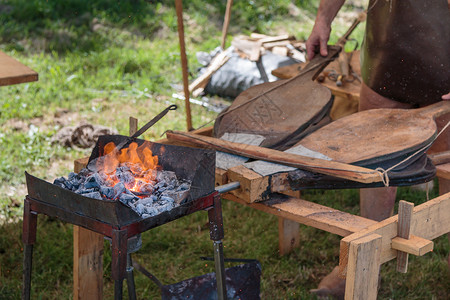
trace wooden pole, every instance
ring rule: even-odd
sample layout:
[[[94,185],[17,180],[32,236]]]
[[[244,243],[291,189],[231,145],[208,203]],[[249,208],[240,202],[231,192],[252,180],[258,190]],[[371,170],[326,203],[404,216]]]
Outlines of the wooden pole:
[[[166,135],[169,140],[216,150],[225,152],[250,158],[268,161],[323,174],[351,180],[364,183],[381,182],[382,180],[378,171],[343,163],[298,155],[261,147],[221,140],[219,139],[185,132],[173,131],[167,131]]]
[[[186,118],[187,124],[187,130],[189,131],[193,129],[192,124],[191,112],[190,107],[190,98],[188,76],[188,67],[185,46],[184,36],[183,13],[182,0],[175,0],[176,12],[177,14],[178,30],[180,49],[181,64],[182,66],[183,83],[185,99]]]
[[[226,39],[227,34],[230,21],[232,4],[233,4],[233,0],[227,0],[226,12],[225,13],[224,22],[222,32],[221,48],[224,49],[225,49],[225,45]]]

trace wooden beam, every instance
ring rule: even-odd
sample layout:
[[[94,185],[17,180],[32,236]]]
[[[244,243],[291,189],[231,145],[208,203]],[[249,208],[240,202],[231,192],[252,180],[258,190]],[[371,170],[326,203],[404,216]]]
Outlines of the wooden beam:
[[[450,163],[444,163],[446,164],[437,165],[436,167],[437,173],[436,171],[436,176],[439,178],[447,179],[450,180]]]
[[[446,151],[445,151],[437,153],[433,153],[428,155],[434,165],[437,165],[450,163],[450,150]]]
[[[335,234],[342,236],[346,236],[364,229],[378,223],[375,221],[371,220],[327,207],[319,204],[275,193],[270,195],[270,200],[253,203],[248,203],[234,195],[228,193],[223,195],[223,198],[245,205],[258,210],[302,224],[323,230]]]
[[[228,173],[226,170],[218,168],[216,168],[215,173],[215,185],[217,186],[224,185],[224,184],[228,183]]]
[[[370,300],[377,300],[377,292],[380,264],[381,241],[382,237],[376,234],[372,234],[350,242],[350,248],[347,279],[346,278],[345,300],[357,300],[361,299]]]
[[[411,235],[409,239],[405,239],[400,237],[395,237],[392,241],[392,249],[408,253],[414,255],[418,256],[422,256],[427,253],[432,251],[434,244],[432,241],[415,236]]]
[[[228,169],[227,174],[229,182],[240,182],[240,188],[229,192],[234,195],[248,203],[251,203],[256,201],[260,201],[266,197],[266,200],[270,192],[270,187],[269,176],[264,177],[257,173],[241,165]]]
[[[205,148],[210,148],[225,152],[261,160],[269,161],[310,171],[364,183],[380,182],[382,179],[379,172],[377,171],[348,164],[307,157],[266,148],[256,146],[224,141],[216,138],[201,136],[195,134],[176,131],[167,131],[166,135],[169,140],[190,143],[193,145]]]
[[[239,181],[241,183],[241,187],[231,193],[237,196],[248,203],[251,203],[266,200],[269,194],[274,193],[280,193],[294,197],[300,198],[300,191],[294,191],[292,190],[288,181],[288,173],[278,173],[271,175],[263,176],[241,165],[228,169],[226,172],[227,182]],[[223,175],[220,170],[216,170],[216,177],[219,176],[218,171],[223,178]]]
[[[431,240],[450,232],[450,192],[415,207],[413,211],[413,216],[411,224],[411,234],[418,236],[425,239]],[[394,259],[397,255],[397,250],[392,248],[392,241],[398,234],[397,222],[399,217],[396,215],[367,228],[343,238],[340,243],[340,273],[343,277],[347,273],[347,269],[350,243],[355,240],[374,233],[382,236],[381,255],[381,264]]]

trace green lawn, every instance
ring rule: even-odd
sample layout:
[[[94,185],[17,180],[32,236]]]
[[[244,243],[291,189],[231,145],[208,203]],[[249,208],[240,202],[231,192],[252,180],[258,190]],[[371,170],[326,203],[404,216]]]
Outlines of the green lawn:
[[[173,93],[181,93],[181,71],[174,1],[48,0],[2,0],[0,6],[0,50],[17,59],[39,73],[39,81],[0,88],[0,187],[2,191],[0,198],[0,299],[20,299],[22,257],[21,224],[22,201],[26,192],[24,170],[49,181],[66,174],[73,168],[73,160],[88,155],[90,150],[70,149],[50,143],[52,137],[63,125],[75,125],[82,121],[116,128],[122,134],[128,134],[128,116],[138,117],[141,123],[149,120],[170,103],[177,103],[181,107],[155,125],[144,137],[156,141],[166,129],[186,130],[184,103],[171,97]],[[225,200],[224,204],[225,252],[226,257],[257,258],[262,264],[263,273],[261,284],[262,299],[310,299],[309,291],[338,263],[340,237],[301,225],[301,245],[293,253],[279,258],[277,251],[277,218]],[[200,212],[142,234],[144,246],[134,257],[166,284],[213,271],[213,265],[200,260],[198,256],[212,256],[212,245],[209,239],[206,213]],[[39,230],[35,249],[32,298],[45,299],[70,299],[72,295],[72,226],[46,217],[39,217]],[[450,282],[446,261],[450,246],[445,236],[435,240],[435,250],[421,258],[411,257],[407,275],[395,273],[395,261],[383,265],[379,299],[449,299]],[[272,1],[253,1],[235,0],[228,43],[234,35],[256,31],[267,34],[288,33],[305,40],[311,30],[318,0],[292,0],[300,10],[293,12],[288,0]],[[220,44],[222,22],[226,1],[183,1],[187,51],[191,80],[195,78],[199,65],[195,57],[196,51],[211,51]],[[303,198],[358,214],[358,195],[356,190],[328,191],[313,190],[303,193]],[[345,32],[351,18],[347,18],[345,12],[360,10],[359,1],[349,1],[332,32],[332,43]],[[141,274],[136,274],[137,292],[140,298],[157,298],[158,288]],[[192,104],[193,125],[198,127],[214,119],[217,114]],[[105,242],[105,296],[112,299],[113,285],[110,275],[111,261],[109,247]],[[426,194],[402,187],[398,197],[419,204],[426,200]],[[363,33],[363,25],[352,36],[361,41]],[[436,186],[429,197],[438,195]]]

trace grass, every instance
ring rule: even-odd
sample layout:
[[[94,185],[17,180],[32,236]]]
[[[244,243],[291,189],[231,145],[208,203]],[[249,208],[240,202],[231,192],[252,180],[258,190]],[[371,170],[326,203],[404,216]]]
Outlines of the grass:
[[[38,72],[40,81],[0,88],[0,161],[0,255],[0,299],[16,299],[20,297],[22,256],[21,225],[22,199],[26,193],[23,172],[28,172],[50,181],[69,172],[75,159],[89,154],[90,149],[72,149],[52,144],[51,137],[64,125],[75,125],[82,121],[116,128],[122,135],[128,132],[128,116],[135,116],[142,122],[150,119],[170,103],[180,104],[180,110],[171,112],[143,137],[156,141],[166,129],[185,130],[183,102],[172,98],[172,93],[181,91],[181,75],[175,12],[173,1],[81,1],[2,0],[0,4],[0,49]],[[277,218],[229,201],[224,201],[225,253],[226,257],[257,258],[262,264],[263,271],[261,291],[263,299],[310,299],[309,291],[338,263],[339,237],[305,226],[301,227],[301,246],[290,254],[279,258],[277,251]],[[199,212],[143,234],[144,246],[134,257],[167,284],[213,271],[213,264],[198,260],[199,256],[212,256],[212,246],[208,234],[206,213]],[[40,215],[33,273],[33,299],[71,299],[72,293],[72,226]],[[422,258],[410,258],[409,272],[405,275],[396,273],[392,262],[382,267],[383,282],[379,294],[379,299],[447,299],[450,288],[445,259],[449,251],[448,240],[444,237],[435,240],[435,250]],[[271,1],[253,1],[235,0],[228,40],[234,35],[256,31],[268,34],[290,33],[301,39],[306,38],[311,30],[318,1],[310,0],[291,1],[301,8],[299,14],[290,13],[289,0]],[[220,42],[222,16],[225,10],[225,1],[183,1],[187,52],[192,80],[196,75],[198,64],[195,58],[196,51],[212,51]],[[356,190],[330,191],[314,190],[303,193],[303,198],[358,214],[358,195]],[[139,274],[135,274],[139,298],[153,298],[158,296],[157,286]],[[105,298],[112,298],[113,284],[110,275],[111,256],[105,241],[104,275],[105,279]],[[198,106],[192,106],[193,125],[198,127],[213,119],[216,114]],[[401,188],[398,198],[420,203],[426,198],[424,193]],[[335,42],[348,26],[348,20],[343,17],[336,20],[331,40]],[[346,11],[359,8],[359,1],[347,1]],[[353,36],[361,42],[363,30],[361,25]],[[431,196],[438,195],[435,188]]]

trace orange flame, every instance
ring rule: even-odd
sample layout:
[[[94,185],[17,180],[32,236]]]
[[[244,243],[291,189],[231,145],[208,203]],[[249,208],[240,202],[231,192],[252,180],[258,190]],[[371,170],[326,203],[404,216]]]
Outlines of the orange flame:
[[[116,151],[116,146],[112,141],[104,146],[104,154],[103,159],[97,161],[97,170],[108,176],[107,181],[113,186],[120,182],[116,175],[116,169],[119,167],[125,166],[129,168],[133,175],[134,179],[134,184],[128,183],[127,188],[133,191],[140,192],[147,192],[149,188],[148,184],[154,185],[156,177],[156,170],[158,166],[158,156],[154,156],[151,150],[149,142],[145,142],[140,146],[135,142],[131,143],[128,148],[121,149],[120,152]]]

